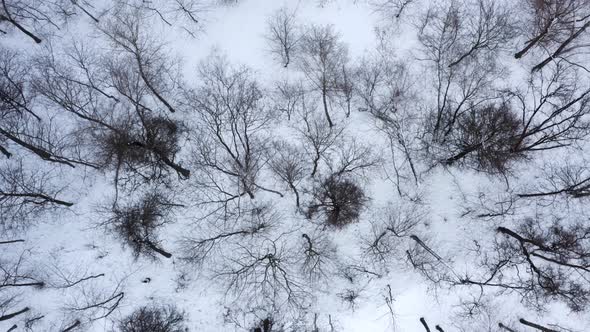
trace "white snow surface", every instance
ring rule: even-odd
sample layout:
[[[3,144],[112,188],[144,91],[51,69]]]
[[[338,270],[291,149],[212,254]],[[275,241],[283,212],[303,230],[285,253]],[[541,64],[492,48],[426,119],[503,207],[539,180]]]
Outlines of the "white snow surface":
[[[44,217],[24,233],[7,235],[25,239],[24,243],[0,248],[0,257],[12,257],[30,249],[28,264],[49,275],[55,266],[72,275],[104,273],[104,277],[89,281],[97,289],[112,289],[118,284],[125,294],[118,309],[107,319],[84,324],[83,331],[111,331],[116,321],[143,305],[171,302],[186,313],[189,331],[244,331],[239,327],[223,320],[227,308],[238,309],[242,303],[232,303],[221,281],[212,275],[211,266],[187,267],[179,258],[183,249],[180,240],[203,229],[204,221],[196,221],[202,210],[190,202],[190,193],[182,199],[188,207],[174,214],[176,221],[162,232],[163,246],[174,255],[171,259],[134,259],[130,250],[123,247],[115,237],[95,225],[102,216],[97,211],[100,203],[107,202],[113,193],[110,175],[91,173],[82,179],[84,171],[65,170],[61,179],[70,184],[65,198],[76,203],[71,209]],[[204,15],[202,30],[194,38],[178,29],[155,23],[151,28],[155,37],[167,40],[169,53],[182,59],[184,80],[198,86],[197,66],[213,52],[226,55],[232,65],[244,65],[252,68],[259,82],[270,90],[272,83],[280,79],[293,79],[301,75],[294,66],[284,69],[269,53],[266,39],[267,17],[283,6],[296,10],[298,21],[304,24],[332,24],[349,49],[352,60],[375,53],[379,46],[376,30],[387,28],[393,58],[408,60],[416,77],[415,86],[419,92],[427,90],[428,80],[421,77],[422,63],[415,59],[416,29],[406,19],[391,25],[373,6],[363,1],[333,0],[322,6],[311,0],[240,0],[236,5],[212,5]],[[496,296],[492,289],[484,292],[489,311],[469,317],[458,317],[460,300],[479,297],[478,287],[436,288],[407,263],[400,254],[379,277],[364,273],[351,284],[335,271],[311,290],[312,305],[307,311],[309,320],[317,312],[320,331],[329,331],[328,315],[338,331],[378,331],[424,332],[418,318],[424,317],[433,330],[437,323],[447,331],[494,331],[499,321],[510,325],[523,316],[532,321],[570,326],[578,331],[590,331],[590,320],[585,313],[573,314],[562,304],[550,304],[542,314],[526,308],[515,295]],[[544,156],[525,162],[511,177],[511,187],[507,188],[504,178],[482,174],[467,169],[438,167],[430,171],[409,191],[422,194],[422,202],[418,204],[399,197],[391,177],[390,153],[386,139],[369,114],[354,111],[349,119],[335,113],[336,121],[361,142],[369,144],[385,159],[384,166],[371,172],[364,181],[370,201],[359,222],[326,234],[335,245],[340,263],[365,265],[361,247],[371,233],[371,221],[379,218],[379,213],[388,206],[421,212],[423,216],[417,231],[460,276],[470,269],[480,259],[469,250],[475,240],[483,246],[492,244],[495,229],[502,220],[487,221],[464,215],[467,204],[476,201],[483,191],[490,198],[522,187],[539,172]],[[58,331],[77,317],[68,310],[69,305],[82,297],[81,289],[73,288],[61,290],[47,288],[38,290],[23,290],[22,304],[31,308],[36,315],[46,315],[35,327],[34,331]],[[257,195],[256,200],[271,202],[281,217],[281,228],[294,234],[286,240],[289,246],[299,241],[302,230],[310,233],[320,229],[295,211],[293,194],[286,194],[284,198],[266,193]],[[60,38],[90,38],[94,33],[92,26],[83,20],[62,33],[53,43],[60,48]],[[42,47],[29,44],[16,36],[0,40],[0,46],[24,48],[32,55]],[[353,309],[338,296],[349,289],[357,290],[359,295]],[[294,133],[285,122],[273,128],[277,135],[289,138]],[[393,322],[385,301],[388,285],[393,296]],[[422,1],[420,6],[409,11],[408,18],[424,10],[429,1]],[[508,62],[510,70],[509,75],[520,76],[519,65]],[[0,322],[0,331],[6,331],[14,322]],[[186,287],[178,287],[180,275],[187,279]],[[265,183],[274,188],[281,186],[269,178]],[[179,159],[191,157],[188,148]],[[191,114],[181,114],[181,118],[190,119]],[[252,317],[244,317],[246,327]],[[152,282],[141,283],[148,276]],[[98,42],[95,47],[108,47]]]

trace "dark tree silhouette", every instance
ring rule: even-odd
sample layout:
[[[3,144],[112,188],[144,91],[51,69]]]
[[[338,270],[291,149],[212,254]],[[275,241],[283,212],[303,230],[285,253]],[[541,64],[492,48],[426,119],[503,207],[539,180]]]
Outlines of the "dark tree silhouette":
[[[118,326],[120,332],[182,332],[189,331],[185,324],[185,315],[173,306],[145,306],[135,310],[132,314],[131,314],[119,322]]]
[[[485,260],[484,264],[488,273],[480,279],[473,278],[469,276],[461,279],[460,283],[518,293],[526,303],[540,310],[547,301],[556,300],[564,302],[572,311],[583,311],[590,299],[590,290],[583,279],[588,277],[590,270],[590,228],[581,223],[568,223],[564,221],[557,220],[549,224],[535,218],[527,218],[516,230],[506,227],[497,227],[499,239],[496,248],[496,255]],[[515,274],[516,269],[521,272]]]
[[[145,195],[137,201],[121,207],[117,205],[113,206],[110,216],[107,220],[101,223],[108,229],[116,234],[122,240],[124,244],[132,249],[133,253],[136,258],[142,255],[149,257],[154,258],[156,253],[169,259],[172,255],[161,248],[158,236],[158,231],[166,224],[171,222],[170,216],[173,208],[180,205],[171,203],[167,197],[158,192],[152,192]]]
[[[296,52],[300,38],[296,20],[296,12],[290,12],[285,6],[277,11],[267,21],[268,29],[267,38],[270,45],[270,50],[274,56],[278,58],[286,69],[290,63],[294,52]]]
[[[299,69],[303,72],[314,89],[320,93],[324,115],[330,127],[334,127],[334,123],[330,114],[330,103],[337,95],[341,90],[343,86],[343,70],[348,64],[348,52],[346,46],[339,40],[339,36],[335,33],[332,26],[321,26],[313,25],[307,29],[301,38],[300,45],[300,52],[297,60]]]
[[[313,200],[309,205],[306,213],[308,218],[313,218],[316,214],[320,214],[325,218],[324,222],[328,225],[336,227],[343,227],[351,223],[357,222],[364,207],[368,199],[360,186],[348,178],[334,175],[322,181],[313,191]]]
[[[547,53],[545,58],[531,69],[533,71],[539,71],[553,61],[571,58],[582,51],[588,45],[585,37],[586,31],[590,25],[590,2],[586,0],[567,0],[563,1],[549,0],[540,1],[529,0],[522,2],[524,15],[520,27],[521,32],[526,38],[524,44],[520,50],[513,55],[517,60],[536,49],[540,49]]]

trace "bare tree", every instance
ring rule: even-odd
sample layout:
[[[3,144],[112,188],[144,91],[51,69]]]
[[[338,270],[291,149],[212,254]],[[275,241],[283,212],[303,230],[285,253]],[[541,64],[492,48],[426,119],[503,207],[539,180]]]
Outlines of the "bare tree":
[[[16,6],[10,3],[7,4],[6,0],[2,0],[2,11],[0,11],[0,22],[7,22],[35,41],[37,43],[41,43],[42,39],[38,37],[32,32],[21,24],[20,20],[19,20],[14,16],[20,17],[25,16],[29,10],[28,7],[24,1],[18,2],[17,1]],[[45,13],[41,12],[45,21],[53,23],[51,19]],[[40,10],[33,7],[34,10],[33,15]],[[29,18],[35,17],[31,15]]]
[[[0,321],[9,321],[14,324],[12,330],[19,327],[24,331],[34,331],[33,327],[47,315],[37,313],[35,309],[39,304],[35,299],[38,290],[43,289],[46,293],[56,289],[60,292],[49,295],[54,296],[59,294],[64,295],[66,290],[71,291],[72,289],[87,288],[86,284],[101,278],[105,274],[81,274],[77,271],[72,271],[67,268],[63,269],[56,264],[51,266],[41,263],[35,259],[39,256],[38,252],[34,252],[30,249],[19,250],[16,244],[24,241],[15,240],[1,242],[7,246],[11,246],[10,250],[4,251],[0,261]],[[81,324],[78,320],[70,330]],[[51,322],[54,328],[56,323]]]
[[[28,169],[24,164],[22,160],[16,160],[12,162],[4,162],[0,163],[0,226],[5,232],[22,230],[28,227],[29,223],[37,219],[44,214],[71,207],[74,204],[59,197],[67,186],[57,186],[55,183],[59,173],[53,170],[46,170],[41,167],[34,169]]]
[[[550,199],[554,198],[559,195],[579,199],[590,196],[590,171],[586,166],[582,165],[571,164],[567,160],[565,165],[554,163],[548,163],[543,165],[543,174],[539,179],[538,183],[535,183],[532,188],[517,194],[521,198],[541,198],[546,197]]]
[[[388,18],[392,18],[399,19],[405,11],[407,11],[410,6],[414,5],[418,1],[414,0],[374,0],[370,2],[376,9],[376,10],[385,14]]]
[[[62,331],[69,331],[81,325],[88,325],[100,320],[105,319],[109,317],[118,310],[125,296],[125,292],[122,289],[122,281],[120,281],[111,289],[92,283],[85,283],[75,289],[78,291],[71,294],[70,298],[66,302],[64,306],[64,311],[74,317],[78,317],[74,322],[62,327]]]
[[[294,11],[290,11],[287,7],[281,7],[267,20],[268,30],[266,37],[270,45],[270,51],[282,63],[285,68],[291,63],[293,52],[297,52],[297,48],[300,38],[297,23],[296,14]]]
[[[521,318],[520,317],[519,322],[524,325],[538,330],[544,332],[558,332],[558,330],[552,329],[544,326],[537,323],[531,322],[523,318]]]
[[[47,35],[54,30],[58,30],[80,12],[90,18],[95,22],[99,22],[97,15],[92,13],[94,6],[85,0],[44,0],[2,0],[0,3],[0,25],[5,23],[16,29],[37,43],[43,42],[42,35]],[[0,33],[6,33],[6,31],[0,30]]]
[[[270,306],[266,306],[247,311],[242,310],[239,308],[226,308],[224,315],[224,321],[232,325],[233,328],[237,328],[241,330],[252,332],[279,332],[302,331],[309,331],[316,332],[318,314],[314,314],[312,319],[310,313],[302,312],[291,312]],[[312,326],[311,319],[315,320]]]
[[[171,222],[171,213],[173,208],[180,206],[169,201],[168,197],[159,192],[155,191],[147,194],[139,199],[137,202],[133,202],[126,206],[120,207],[116,204],[113,207],[109,218],[101,224],[121,238],[124,244],[132,249],[136,259],[141,255],[154,258],[156,253],[170,259],[172,255],[161,248],[158,232],[163,226]]]
[[[234,213],[224,213],[221,220],[213,222],[209,227],[199,229],[196,236],[187,236],[181,242],[183,249],[184,247],[182,260],[194,266],[201,266],[210,259],[214,261],[218,260],[218,255],[223,256],[223,252],[229,248],[233,248],[236,246],[242,246],[246,243],[256,243],[276,225],[278,216],[271,206],[261,205],[247,205],[238,207]]]
[[[188,330],[185,324],[185,315],[173,306],[146,306],[138,308],[131,314],[118,323],[120,332],[140,332],[144,331],[163,332],[183,332]]]
[[[200,71],[203,83],[199,90],[189,93],[189,102],[194,109],[199,112],[196,116],[201,133],[195,139],[197,140],[195,167],[201,174],[197,186],[206,189],[205,195],[214,195],[208,202],[215,203],[226,203],[246,195],[253,199],[256,190],[263,190],[282,196],[280,192],[265,187],[260,184],[259,174],[266,161],[267,138],[264,132],[272,119],[272,112],[263,104],[263,94],[256,81],[251,79],[251,71],[244,67],[232,68],[223,57],[215,56],[201,66]]]
[[[546,1],[538,1],[528,0],[523,3],[523,14],[520,27],[521,33],[526,37],[524,45],[514,56],[519,59],[538,47],[546,53],[546,58],[533,67],[532,71],[538,71],[554,60],[570,58],[582,53],[587,44],[585,33],[590,24],[590,12],[588,0]]]
[[[23,289],[40,289],[46,286],[36,269],[29,262],[31,254],[31,250],[22,250],[17,255],[17,250],[13,251],[6,251],[0,259],[0,322],[12,320],[30,311],[30,307],[23,304]],[[5,244],[13,246],[15,244]]]
[[[345,176],[356,175],[360,176],[367,175],[370,170],[374,170],[381,163],[382,159],[376,155],[372,148],[368,145],[362,143],[353,137],[351,138],[342,137],[336,144],[334,148],[334,152],[329,159],[328,164],[331,174],[338,176]]]
[[[379,124],[378,128],[387,135],[390,144],[392,163],[395,174],[395,183],[401,196],[401,181],[404,176],[403,168],[409,170],[414,181],[412,185],[417,184],[419,179],[419,171],[416,166],[415,158],[421,148],[420,143],[420,132],[424,130],[422,121],[415,114],[421,110],[416,110],[417,95],[413,91],[414,83],[411,78],[406,64],[401,62],[395,62],[384,57],[366,58],[362,59],[355,72],[355,93],[362,110],[366,110],[375,117]],[[398,152],[403,158],[400,163],[397,158]]]
[[[135,10],[120,10],[114,14],[113,18],[106,22],[100,29],[116,49],[122,52],[120,62],[126,62],[126,67],[141,79],[135,84],[141,84],[143,89],[147,90],[150,96],[172,113],[177,112],[174,103],[175,94],[180,83],[180,75],[178,64],[168,55],[164,44],[155,39],[143,29],[145,18],[141,11]]]
[[[355,95],[359,99],[360,109],[369,112],[377,118],[387,122],[398,113],[402,111],[404,107],[408,106],[408,99],[416,100],[411,91],[412,84],[406,63],[393,61],[385,57],[370,57],[361,59],[354,72],[355,88]]]
[[[305,100],[305,96],[306,92],[302,82],[298,81],[292,83],[287,80],[283,80],[276,83],[273,94],[274,108],[286,114],[289,121],[291,120],[291,116],[303,107]]]
[[[46,286],[49,288],[63,290],[75,287],[82,283],[96,279],[105,277],[105,273],[92,274],[88,272],[88,268],[72,267],[73,264],[69,264],[59,261],[59,257],[54,257],[55,261],[48,264],[44,264],[44,271],[46,282]]]
[[[296,202],[296,207],[300,208],[300,194],[298,188],[300,183],[309,173],[308,166],[304,161],[305,157],[303,151],[298,147],[285,141],[275,141],[270,152],[272,155],[269,159],[269,167],[273,174],[279,179],[295,194]]]
[[[195,38],[198,32],[202,29],[203,13],[207,11],[209,6],[203,0],[181,0],[167,1],[125,0],[121,4],[132,8],[144,12],[147,18],[154,18],[162,22],[169,27],[177,26],[194,38]]]
[[[190,171],[175,161],[176,154],[180,151],[179,141],[183,131],[182,123],[154,111],[152,101],[147,98],[149,92],[142,84],[141,75],[133,71],[133,66],[123,58],[120,62],[105,57],[101,58],[96,50],[82,44],[74,44],[58,61],[57,54],[50,53],[36,59],[34,88],[51,106],[64,110],[76,120],[76,146],[86,163],[96,168],[111,169],[115,171],[115,186],[129,184],[132,188],[142,183],[167,181],[168,169],[172,169],[182,178],[190,177]]]
[[[393,330],[395,330],[396,318],[394,311],[393,305],[394,299],[392,292],[392,290],[390,284],[386,284],[387,290],[384,296],[384,300],[388,308],[389,314],[391,318],[391,325]]]
[[[14,312],[4,314],[1,316],[0,317],[0,321],[3,321],[11,319],[16,317],[29,311],[31,309],[28,307],[26,307],[22,309]]]
[[[412,204],[407,204],[393,205],[388,206],[371,218],[371,233],[370,237],[364,240],[363,250],[365,255],[370,259],[385,267],[387,270],[387,266],[394,259],[403,260],[405,255],[403,247],[410,247],[410,237],[414,232],[421,221],[424,214]]]
[[[332,272],[337,265],[336,248],[335,246],[326,235],[320,232],[316,232],[316,233],[309,235],[303,232],[301,241],[303,254],[302,267],[302,273],[312,282],[317,282],[329,280],[330,272]]]
[[[429,282],[431,287],[440,287],[449,281],[454,280],[449,274],[453,272],[449,268],[450,262],[446,261],[432,249],[429,239],[421,238],[414,234],[409,236],[412,241],[411,244],[405,252],[406,256],[406,262]]]
[[[510,18],[513,14],[509,6],[505,6],[494,1],[484,0],[477,0],[465,9],[475,13],[475,15],[468,15],[463,18],[457,15],[459,27],[458,31],[461,35],[457,36],[457,46],[461,49],[454,57],[448,67],[456,66],[468,57],[476,57],[477,53],[494,51],[507,48],[511,41],[515,36],[515,31]]]
[[[209,222],[206,226],[201,224],[195,235],[184,239],[181,244],[186,249],[182,260],[191,265],[203,266],[210,270],[214,278],[218,279],[227,287],[226,295],[234,304],[232,310],[250,315],[255,312],[263,311],[289,313],[295,314],[308,305],[311,295],[306,293],[306,285],[302,282],[299,268],[300,256],[296,254],[296,247],[290,246],[289,233],[277,233],[273,231],[284,232],[284,226],[281,222],[283,218],[270,205],[255,205],[253,201],[244,204],[228,218],[227,214],[221,214],[222,219]],[[245,328],[250,323],[236,323]],[[268,317],[266,313],[259,317]]]
[[[475,15],[468,13],[469,7],[463,7],[453,0],[448,7],[432,7],[424,17],[419,32],[419,39],[423,47],[423,59],[430,63],[435,77],[434,82],[436,96],[436,104],[429,129],[435,141],[444,142],[446,137],[453,131],[458,116],[469,109],[494,98],[489,92],[492,82],[500,77],[501,69],[497,64],[496,54],[513,38],[512,30],[507,19],[510,15],[495,2],[484,0],[478,0],[474,5]]]
[[[318,91],[321,97],[323,109],[327,121],[330,127],[335,126],[330,115],[330,103],[337,95],[341,90],[343,86],[343,70],[348,64],[348,54],[347,47],[339,40],[339,36],[335,33],[332,26],[323,26],[313,25],[307,28],[300,41],[301,47],[300,54],[297,60],[299,69],[303,72],[314,90]]]
[[[509,103],[495,106],[472,107],[468,113],[463,113],[454,120],[457,128],[448,136],[447,141],[456,145],[454,154],[445,160],[447,164],[452,164],[462,159],[475,155],[480,167],[504,172],[509,161],[516,160],[536,151],[543,151],[570,146],[588,135],[590,128],[585,118],[589,111],[589,98],[590,90],[577,84],[575,67],[566,63],[558,63],[551,70],[532,77],[529,84],[529,92],[535,99],[531,102],[525,93],[517,91],[506,91]]]
[[[99,147],[98,156],[103,163],[102,167],[115,169],[115,184],[121,183],[122,178],[126,183],[132,183],[136,181],[133,177],[139,177],[142,182],[153,182],[166,181],[167,175],[166,169],[169,167],[176,171],[181,179],[187,179],[190,175],[190,171],[178,164],[174,160],[179,151],[179,137],[183,131],[181,124],[165,117],[150,117],[144,114],[141,118],[143,127],[133,129],[133,124],[128,121],[132,119],[121,119],[120,127],[114,131],[110,131],[98,136],[97,142]]]
[[[75,156],[68,156],[72,153],[70,143],[66,138],[68,133],[66,126],[57,131],[53,113],[36,109],[39,105],[36,101],[36,94],[31,84],[30,65],[22,54],[7,49],[0,51],[0,118],[2,122],[0,126],[0,153],[9,159],[15,153],[14,149],[22,150],[49,162],[74,167],[76,165],[93,166]]]
[[[343,106],[341,107],[345,109],[346,118],[351,114],[355,90],[356,91],[354,82],[353,71],[345,65],[342,65],[341,72],[341,78],[339,84],[338,83],[339,98],[338,98]]]
[[[0,269],[2,274],[0,280],[0,289],[6,289],[16,287],[34,287],[41,288],[45,286],[45,282],[39,279],[34,270],[29,265],[27,260],[29,259],[31,254],[30,250],[23,250],[12,262],[8,256],[0,263],[2,264]]]
[[[335,128],[325,125],[325,122],[318,117],[311,113],[312,108],[302,110],[301,117],[303,124],[304,125],[297,129],[300,137],[301,137],[304,149],[311,160],[312,168],[310,176],[314,178],[320,169],[320,162],[323,161],[327,163],[330,159],[330,155],[334,150],[336,144],[341,138],[343,134],[343,128]]]
[[[581,311],[586,308],[590,292],[585,281],[589,272],[588,251],[588,241],[590,234],[590,230],[581,223],[562,220],[556,220],[549,222],[540,219],[541,215],[523,220],[514,230],[504,226],[496,228],[499,239],[495,248],[495,255],[484,259],[482,263],[487,270],[481,278],[467,275],[459,281],[462,285],[474,285],[484,288],[496,289],[501,292],[513,292],[519,294],[525,303],[537,309],[541,309],[546,303],[554,300],[563,301],[573,311]],[[516,269],[521,273],[513,273]]]
[[[244,246],[240,247],[217,269],[216,277],[223,281],[227,288],[227,294],[234,298],[246,301],[248,307],[265,306],[270,306],[274,308],[284,308],[284,310],[298,310],[306,307],[311,295],[306,290],[297,272],[294,268],[296,262],[291,250],[280,236],[276,238],[267,238],[261,241],[257,246],[249,248]]]
[[[558,63],[547,73],[540,73],[538,77],[531,79],[530,88],[536,97],[536,101],[532,104],[526,101],[524,95],[519,92],[513,92],[509,94],[515,97],[515,102],[519,107],[520,116],[523,124],[517,141],[513,148],[515,152],[527,152],[552,149],[571,145],[576,141],[586,137],[589,128],[585,117],[590,110],[589,105],[590,89],[578,83],[576,67],[565,63]]]
[[[21,118],[29,116],[37,120],[41,118],[32,110],[32,105],[34,97],[29,84],[30,76],[23,55],[9,49],[5,49],[0,52],[0,115],[3,120],[7,122],[12,118]],[[6,147],[2,147],[1,151],[8,159],[12,155]],[[4,140],[9,139],[5,135]]]

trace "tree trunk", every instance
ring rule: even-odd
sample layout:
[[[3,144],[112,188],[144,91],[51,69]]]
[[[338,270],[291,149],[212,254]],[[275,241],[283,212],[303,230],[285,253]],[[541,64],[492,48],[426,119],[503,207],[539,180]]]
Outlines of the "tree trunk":
[[[324,88],[322,92],[322,98],[324,110],[328,123],[330,128],[332,128],[334,125],[330,116],[328,108],[327,99],[327,92],[325,88]]]
[[[137,60],[139,72],[142,79],[148,88],[160,102],[166,106],[170,112],[174,113],[175,109],[161,96],[151,83],[148,78],[144,71],[143,65],[140,56],[137,54],[135,54],[136,62]]]
[[[167,258],[171,258],[172,256],[173,255],[169,253],[158,247],[150,241],[146,241],[146,243],[150,249],[151,249],[163,256]]]
[[[67,332],[71,331],[81,324],[79,320],[76,320],[72,325],[64,329],[62,332]]]
[[[6,131],[0,128],[0,133],[10,140],[31,152],[38,156],[42,159],[48,161],[60,163],[65,164],[75,169],[75,166],[68,162],[63,160],[53,159],[51,153],[43,149],[27,143],[27,142],[21,140],[17,137]]]
[[[30,310],[30,308],[26,307],[25,308],[19,311],[9,314],[2,316],[0,316],[0,321],[4,321],[15,317],[26,312]]]
[[[572,42],[590,26],[590,21],[589,21],[585,24],[565,41],[564,41],[554,53],[543,61],[534,67],[533,66],[532,73],[541,69],[546,65],[557,57],[561,55],[561,54],[568,45]]]
[[[509,332],[516,332],[516,331],[508,327],[501,323],[498,323],[498,326],[502,329],[504,329],[508,331]]]
[[[164,156],[161,155],[162,161],[167,165],[172,168],[178,173],[182,176],[183,179],[188,179],[190,176],[190,170],[184,168],[173,162],[168,158]]]
[[[24,240],[20,239],[16,240],[12,240],[4,241],[0,241],[0,245],[4,244],[8,244],[21,242],[25,242]]]
[[[284,68],[287,68],[290,62],[290,54],[288,53],[290,53],[287,49],[283,50],[285,51],[285,61],[286,59],[284,66]]]
[[[481,144],[476,144],[466,148],[462,151],[455,155],[445,160],[445,164],[450,166],[451,165],[467,156],[469,154],[477,150],[477,149],[481,147]]]
[[[7,157],[7,158],[11,158],[12,155],[7,149],[0,145],[0,153],[1,153]]]
[[[0,288],[9,287],[31,287],[35,286],[40,287],[40,288],[45,286],[45,283],[43,282],[33,282],[29,283],[25,283],[19,284],[20,283],[10,284],[4,284],[0,285]]]
[[[319,161],[321,157],[318,153],[314,159],[313,162],[313,167],[311,175],[312,178],[315,177],[316,173],[317,173],[318,165]]]
[[[543,332],[559,332],[559,331],[552,329],[547,328],[543,326],[530,322],[522,318],[518,321],[522,324],[536,329]]]
[[[17,22],[13,19],[11,18],[4,0],[2,0],[2,4],[5,12],[8,16],[0,15],[0,21],[7,21],[11,23],[13,25],[19,30],[28,36],[32,39],[38,44],[42,42],[42,40],[22,26]]]
[[[543,38],[548,32],[548,30],[553,20],[551,20],[551,21],[547,23],[544,30],[537,36],[528,43],[524,48],[524,49],[516,53],[514,56],[516,59],[520,59],[525,54]]]
[[[420,321],[424,327],[426,331],[427,332],[431,332],[431,331],[428,325],[423,317],[422,318],[421,316]]]
[[[32,193],[5,193],[0,191],[0,197],[4,196],[7,197],[24,197],[41,199],[49,203],[51,203],[68,207],[70,207],[74,205],[74,203],[64,201],[56,199],[55,199],[44,194]],[[38,201],[37,204],[41,204]]]
[[[299,208],[300,206],[300,197],[298,191],[295,186],[291,183],[289,183],[289,185],[294,193],[296,197],[296,207]]]

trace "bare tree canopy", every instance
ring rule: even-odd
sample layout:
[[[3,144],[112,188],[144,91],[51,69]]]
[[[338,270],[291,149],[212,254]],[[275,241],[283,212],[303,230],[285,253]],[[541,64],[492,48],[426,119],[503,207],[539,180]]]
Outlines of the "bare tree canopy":
[[[75,331],[168,332],[211,331],[281,332],[400,331],[450,332],[590,331],[590,60],[590,0],[312,0],[284,1],[246,0],[0,0],[0,331]]]
[[[268,37],[271,52],[280,60],[285,68],[290,64],[293,54],[297,52],[297,48],[300,38],[298,28],[296,21],[296,12],[291,12],[285,7],[283,7],[270,18],[268,22]]]
[[[344,79],[343,74],[348,63],[348,51],[345,45],[339,40],[339,36],[329,24],[325,26],[313,25],[306,29],[300,41],[300,48],[298,61],[298,65],[306,77],[313,88],[320,93],[324,114],[330,127],[334,127],[334,123],[330,114],[331,103],[341,88]]]

